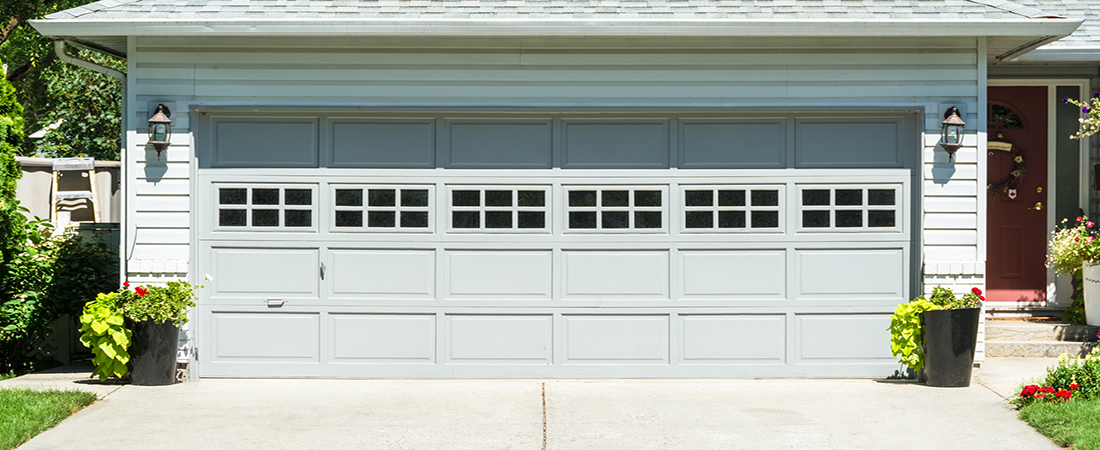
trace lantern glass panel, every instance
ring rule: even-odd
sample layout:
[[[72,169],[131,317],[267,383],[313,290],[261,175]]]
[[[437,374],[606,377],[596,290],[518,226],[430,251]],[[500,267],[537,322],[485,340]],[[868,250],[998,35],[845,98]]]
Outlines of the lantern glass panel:
[[[961,127],[957,125],[945,125],[944,130],[943,142],[955,144],[960,143]]]
[[[167,125],[163,123],[155,123],[152,128],[153,132],[150,140],[158,142],[167,142]]]

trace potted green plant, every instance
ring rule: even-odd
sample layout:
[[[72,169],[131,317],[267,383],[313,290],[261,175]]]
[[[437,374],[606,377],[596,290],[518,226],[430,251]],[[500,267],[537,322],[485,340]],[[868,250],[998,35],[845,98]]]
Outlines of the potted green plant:
[[[187,311],[195,305],[195,287],[184,281],[172,281],[163,286],[135,287],[131,292],[129,283],[125,283],[119,291],[100,295],[93,301],[86,304],[81,319],[81,343],[93,349],[93,362],[96,366],[95,374],[103,380],[113,377],[121,379],[129,375],[133,384],[142,385],[165,385],[174,383],[179,330],[180,325],[187,322]]]
[[[911,369],[919,371],[923,369],[923,375],[928,385],[940,387],[965,387],[970,385],[981,305],[984,298],[980,289],[975,287],[969,292],[960,297],[949,289],[942,287],[935,287],[930,298],[920,297],[897,307],[891,321],[891,348],[894,355]]]
[[[1100,243],[1095,223],[1089,220],[1087,216],[1078,216],[1075,224],[1071,226],[1067,224],[1068,220],[1063,219],[1061,227],[1052,233],[1048,246],[1046,266],[1058,274],[1075,276],[1080,272],[1083,283],[1084,295],[1083,303],[1084,319],[1087,324],[1093,326],[1100,325]],[[1072,319],[1075,312],[1072,307],[1067,309],[1067,316]]]
[[[131,351],[132,383],[139,385],[171,385],[175,380],[178,345],[179,327],[188,321],[187,311],[195,305],[195,288],[185,281],[170,281],[164,286],[135,287],[124,307],[123,311],[127,319],[133,322],[134,344]]]

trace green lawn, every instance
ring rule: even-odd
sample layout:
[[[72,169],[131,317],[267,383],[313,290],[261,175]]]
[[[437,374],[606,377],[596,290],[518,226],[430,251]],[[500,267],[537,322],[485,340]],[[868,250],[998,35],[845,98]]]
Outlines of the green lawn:
[[[80,391],[40,391],[24,389],[0,389],[0,450],[10,450],[23,443],[38,434],[54,426],[63,420],[96,400],[96,394]]]
[[[1073,450],[1100,450],[1100,399],[1075,400],[1062,404],[1046,404],[1038,403],[1022,408],[1019,413],[1019,417],[1027,422],[1059,446],[1068,446],[1073,443]]]

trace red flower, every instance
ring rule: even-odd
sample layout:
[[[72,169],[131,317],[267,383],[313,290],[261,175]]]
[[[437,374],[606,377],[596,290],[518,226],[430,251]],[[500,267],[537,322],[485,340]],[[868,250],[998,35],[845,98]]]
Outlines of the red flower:
[[[1035,398],[1040,399],[1042,399],[1046,397],[1046,394],[1039,394],[1035,396]]]
[[[131,285],[128,282],[124,282],[122,286],[127,288]]]
[[[1064,401],[1068,401],[1072,396],[1072,392],[1068,390],[1064,389],[1059,389],[1057,393],[1055,395],[1059,398],[1063,399]]]
[[[1049,386],[1045,386],[1041,388],[1040,391],[1046,393],[1055,393],[1055,389],[1053,387]]]
[[[1078,216],[1076,219],[1077,222],[1081,222],[1082,220],[1082,216]]]
[[[1070,388],[1075,390],[1079,388],[1079,385],[1076,383],[1071,383],[1070,386]]]
[[[1026,385],[1023,389],[1020,394],[1021,397],[1025,397],[1030,396],[1034,394],[1039,390],[1039,386],[1035,385]]]
[[[1090,221],[1087,221],[1085,226],[1090,228],[1094,226],[1094,222]]]
[[[144,297],[148,292],[147,288],[141,287],[140,286],[135,288],[135,293],[140,297]]]

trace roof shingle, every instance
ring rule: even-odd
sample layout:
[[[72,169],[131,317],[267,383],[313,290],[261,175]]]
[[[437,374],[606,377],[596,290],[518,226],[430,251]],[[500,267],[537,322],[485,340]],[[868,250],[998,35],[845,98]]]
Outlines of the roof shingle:
[[[684,19],[729,19],[748,18],[793,20],[806,19],[935,19],[940,18],[1011,19],[1046,17],[1050,15],[1037,7],[1039,0],[1006,1],[1002,0],[661,0],[212,0],[101,0],[91,4],[49,15],[46,19],[175,19],[208,18],[211,12],[219,12],[219,18],[242,18],[281,19],[299,17],[345,17],[372,18],[397,16],[411,18],[435,17],[440,18],[639,18],[654,17]],[[1074,0],[1062,0],[1051,3],[1078,3]]]

